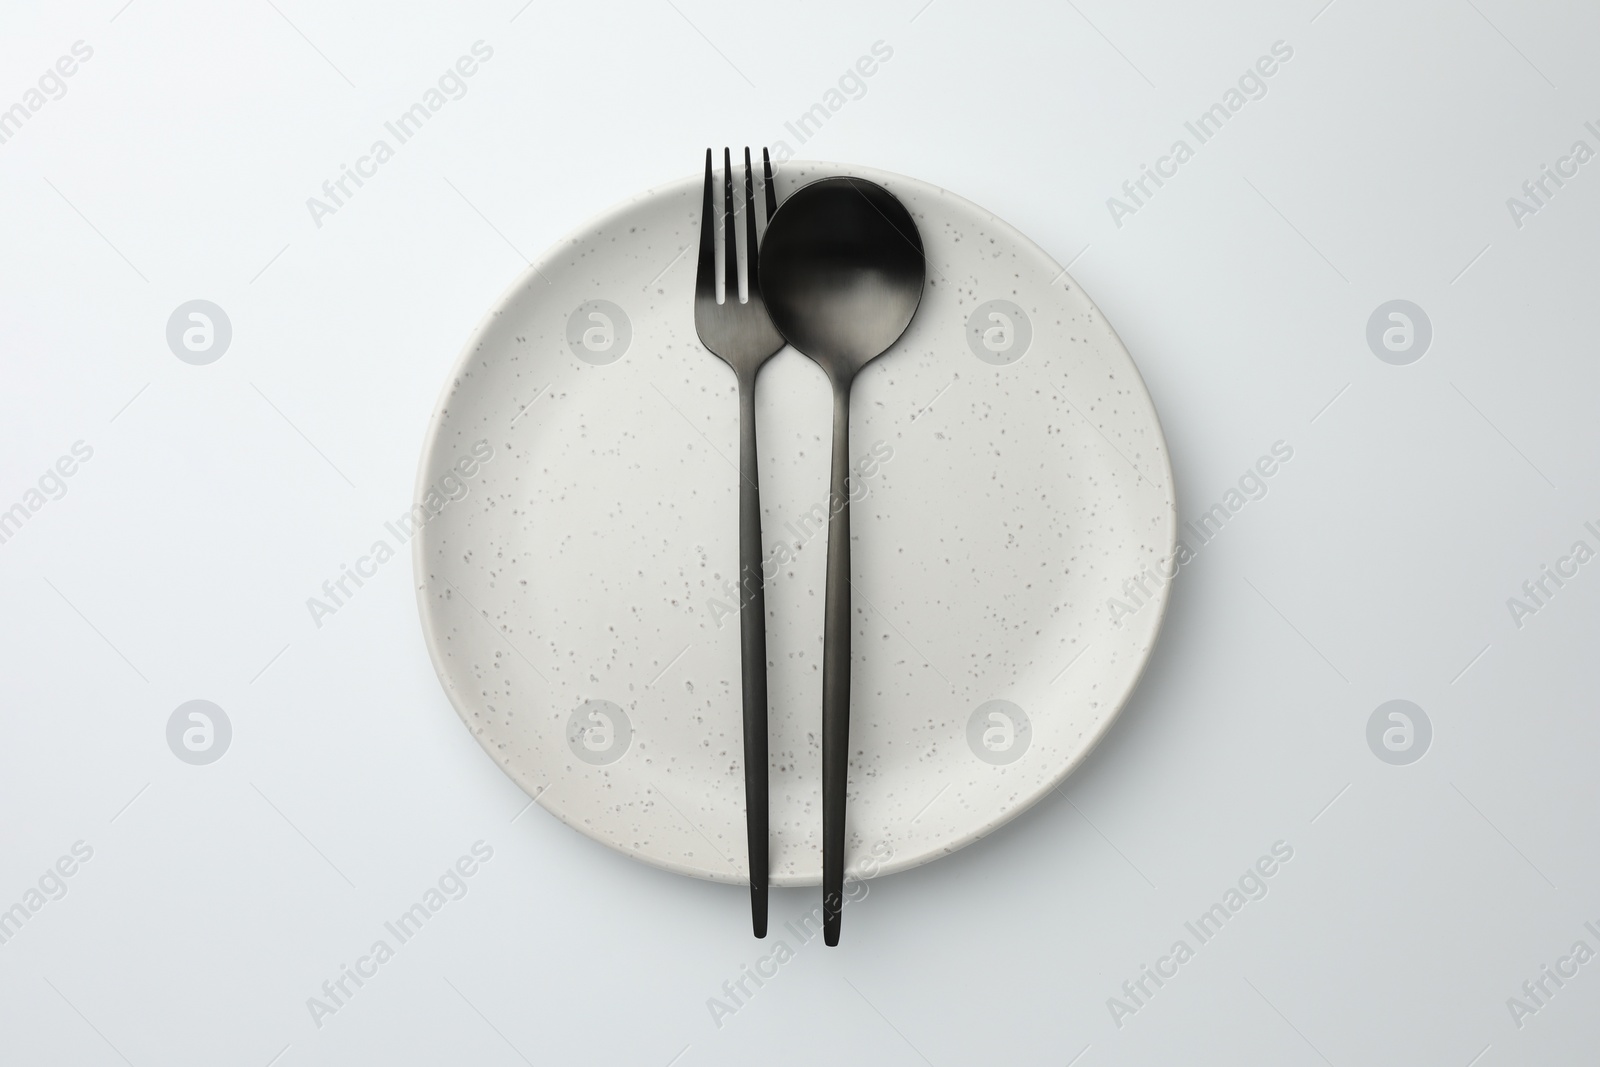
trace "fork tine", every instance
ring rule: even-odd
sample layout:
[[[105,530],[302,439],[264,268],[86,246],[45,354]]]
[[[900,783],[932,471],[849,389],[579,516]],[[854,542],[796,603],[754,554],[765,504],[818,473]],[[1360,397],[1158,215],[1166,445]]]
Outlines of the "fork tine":
[[[766,218],[768,222],[777,209],[777,205],[771,165],[767,147],[763,147],[762,153],[763,159],[766,212]]]
[[[696,301],[708,298],[715,304],[716,273],[715,264],[715,221],[713,191],[712,149],[708,147],[706,151],[705,176],[696,287]]]
[[[758,263],[757,257],[758,241],[756,217],[756,202],[750,149],[747,146],[744,151],[744,187],[746,211],[746,269],[748,293],[752,302],[758,301],[760,294]]]
[[[725,303],[734,304],[739,302],[739,265],[737,248],[735,203],[730,150],[726,146],[724,150],[725,242]]]

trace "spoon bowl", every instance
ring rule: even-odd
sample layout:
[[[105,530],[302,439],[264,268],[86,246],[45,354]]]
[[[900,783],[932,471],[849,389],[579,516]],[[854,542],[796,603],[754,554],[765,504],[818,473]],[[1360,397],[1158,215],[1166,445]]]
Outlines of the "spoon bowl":
[[[921,300],[927,270],[919,231],[906,207],[883,186],[857,177],[830,177],[809,184],[794,192],[772,217],[760,253],[760,278],[770,317],[789,343],[818,363],[837,384],[847,385],[865,364],[892,346],[907,328]]]

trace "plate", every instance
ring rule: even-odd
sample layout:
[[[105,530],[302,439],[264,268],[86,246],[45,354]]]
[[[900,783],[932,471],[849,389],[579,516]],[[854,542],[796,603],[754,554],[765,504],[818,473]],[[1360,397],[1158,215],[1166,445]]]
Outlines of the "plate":
[[[413,511],[415,580],[425,639],[439,677],[461,719],[496,762],[545,809],[602,844],[673,872],[724,882],[746,882],[738,608],[738,406],[733,372],[699,345],[692,318],[702,180],[698,175],[648,191],[585,225],[531,266],[487,314],[458,357],[426,436]],[[953,852],[1015,817],[1062,781],[1103,735],[1135,686],[1161,626],[1177,530],[1169,457],[1152,402],[1128,353],[1097,308],[1057,263],[1013,228],[961,197],[914,179],[855,166],[789,162],[778,178],[779,197],[823,175],[852,174],[884,184],[906,204],[920,227],[929,266],[926,295],[906,335],[858,376],[851,405],[854,620],[848,862],[858,874],[894,873]],[[787,348],[760,373],[757,402],[768,620],[772,885],[816,885],[821,875],[820,709],[831,397],[821,369]]]

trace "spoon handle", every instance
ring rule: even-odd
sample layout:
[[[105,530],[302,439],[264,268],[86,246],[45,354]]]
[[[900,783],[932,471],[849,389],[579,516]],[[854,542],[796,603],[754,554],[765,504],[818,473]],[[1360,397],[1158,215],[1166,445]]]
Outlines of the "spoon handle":
[[[754,375],[739,375],[740,474],[740,552],[739,611],[741,635],[743,726],[747,836],[753,936],[763,939],[767,934],[769,867],[768,707],[761,519],[754,405]]]
[[[849,382],[834,382],[833,430],[824,632],[822,746],[823,883],[824,932],[826,945],[837,945],[840,931],[845,857],[851,675],[851,564],[848,477],[850,459],[849,436]]]

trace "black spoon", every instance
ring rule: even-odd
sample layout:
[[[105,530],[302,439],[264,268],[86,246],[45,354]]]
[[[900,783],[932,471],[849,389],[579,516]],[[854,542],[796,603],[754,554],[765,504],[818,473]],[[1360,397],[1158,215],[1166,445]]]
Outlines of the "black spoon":
[[[849,465],[849,395],[856,376],[865,365],[895,344],[907,327],[921,301],[927,267],[920,234],[909,212],[886,188],[865,179],[833,176],[808,184],[791,195],[771,218],[759,256],[760,282],[770,319],[791,345],[817,363],[830,378],[834,396],[823,669],[823,895],[825,944],[838,944],[843,893],[851,659],[851,583],[848,478]]]

